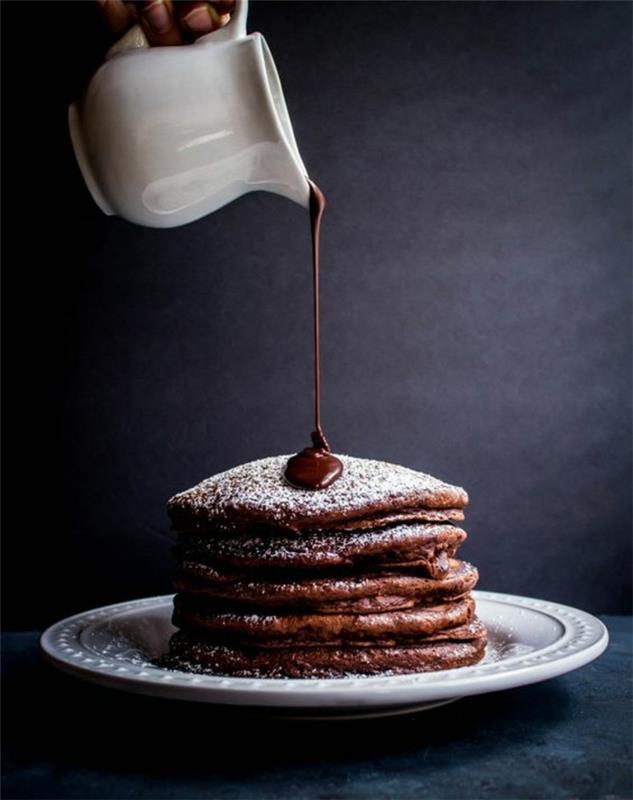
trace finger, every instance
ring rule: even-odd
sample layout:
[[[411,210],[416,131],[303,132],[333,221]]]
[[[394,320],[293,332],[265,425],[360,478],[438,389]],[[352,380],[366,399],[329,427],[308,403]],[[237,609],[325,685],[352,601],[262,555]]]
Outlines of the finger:
[[[134,20],[134,15],[129,5],[120,0],[98,0],[98,8],[101,16],[106,26],[114,36],[120,36],[131,27]]]
[[[177,45],[183,43],[183,39],[179,26],[177,25],[171,0],[151,0],[138,4],[139,19],[150,44],[156,46]]]
[[[197,1],[198,2],[182,2],[177,4],[176,10],[180,23],[182,27],[190,37],[194,39],[198,37],[212,32],[222,27],[229,19],[228,13],[225,19],[210,3]]]
[[[232,14],[234,10],[235,6],[235,0],[212,0],[211,4],[221,16],[225,14]]]

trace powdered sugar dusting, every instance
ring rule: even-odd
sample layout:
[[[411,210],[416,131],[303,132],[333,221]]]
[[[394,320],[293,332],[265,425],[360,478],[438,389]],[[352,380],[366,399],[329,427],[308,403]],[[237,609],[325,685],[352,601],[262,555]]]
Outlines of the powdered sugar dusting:
[[[339,455],[344,467],[343,475],[326,490],[312,491],[294,488],[285,481],[283,474],[289,455],[281,455],[247,463],[211,477],[192,488],[176,495],[169,501],[168,509],[173,516],[189,515],[207,520],[258,519],[274,523],[293,525],[310,524],[325,519],[344,519],[371,513],[418,507],[427,508],[463,508],[469,500],[464,489],[443,482],[429,475],[401,466],[384,462]]]
[[[349,533],[327,532],[311,532],[302,536],[290,535],[263,536],[243,535],[233,537],[200,535],[186,535],[181,538],[181,549],[184,554],[197,554],[237,566],[255,566],[259,569],[267,567],[307,567],[312,568],[353,565],[359,562],[376,561],[380,563],[405,562],[409,560],[434,562],[444,554],[453,555],[457,548],[466,538],[466,531],[451,525],[424,525],[401,525],[384,529]],[[450,566],[446,560],[446,570]]]

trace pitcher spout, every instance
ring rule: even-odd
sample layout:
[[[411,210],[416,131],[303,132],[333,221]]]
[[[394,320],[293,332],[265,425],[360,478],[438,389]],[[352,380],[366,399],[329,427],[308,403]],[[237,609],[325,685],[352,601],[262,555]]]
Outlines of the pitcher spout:
[[[276,125],[281,145],[285,151],[286,161],[283,171],[285,180],[279,188],[268,187],[270,190],[281,194],[298,203],[304,207],[309,209],[310,188],[308,182],[308,173],[300,155],[284,97],[280,79],[271,53],[264,37],[258,33],[254,33],[250,36],[257,42],[261,61],[260,65],[263,81],[270,106],[271,115]]]

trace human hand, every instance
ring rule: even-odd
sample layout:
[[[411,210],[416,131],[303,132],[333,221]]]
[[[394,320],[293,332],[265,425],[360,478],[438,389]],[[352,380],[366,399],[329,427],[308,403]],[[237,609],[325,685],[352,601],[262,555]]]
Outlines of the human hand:
[[[105,25],[118,38],[137,22],[141,25],[150,45],[157,46],[178,45],[190,42],[201,36],[223,27],[229,20],[235,4],[235,0],[214,0],[210,2],[175,0],[150,0],[146,2],[124,2],[124,0],[96,0]]]

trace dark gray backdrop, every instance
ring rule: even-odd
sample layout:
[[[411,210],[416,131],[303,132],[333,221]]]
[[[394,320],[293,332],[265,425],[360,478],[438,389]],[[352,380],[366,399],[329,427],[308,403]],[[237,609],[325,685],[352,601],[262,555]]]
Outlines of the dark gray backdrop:
[[[276,58],[303,159],[330,199],[323,240],[324,425],[336,451],[400,462],[465,486],[472,495],[464,554],[480,567],[482,588],[547,597],[605,613],[630,609],[631,440],[630,265],[631,6],[627,3],[261,3],[252,4],[250,29],[263,31]],[[306,212],[280,197],[256,193],[193,225],[169,231],[146,230],[100,215],[79,178],[66,134],[66,106],[100,60],[105,44],[89,3],[9,3],[3,3],[4,71],[5,467],[5,625],[40,626],[94,604],[167,591],[170,562],[165,502],[172,493],[242,461],[303,447],[311,426],[310,367],[309,237]]]

